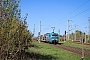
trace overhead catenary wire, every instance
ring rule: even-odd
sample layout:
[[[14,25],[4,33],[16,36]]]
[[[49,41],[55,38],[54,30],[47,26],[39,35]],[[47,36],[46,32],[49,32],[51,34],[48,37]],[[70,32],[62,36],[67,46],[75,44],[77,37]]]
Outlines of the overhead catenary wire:
[[[89,8],[85,10],[69,18],[70,19],[71,19],[87,11],[90,10],[90,8]],[[61,23],[59,24],[61,24],[66,21],[67,21],[69,20],[65,20]]]
[[[87,0],[86,2],[79,6],[80,6],[60,20],[64,19],[63,19],[76,11],[85,5],[84,5],[87,4],[90,0]],[[69,19],[71,19],[87,11],[90,10],[90,8],[87,9],[71,17]],[[63,21],[64,21],[58,24],[62,24],[63,22],[67,21],[68,19]],[[42,30],[52,29],[51,28],[46,28]],[[55,24],[55,22],[53,24]],[[50,27],[50,25],[48,27]],[[51,24],[52,25],[52,24]]]
[[[50,29],[50,24],[48,27],[41,30],[41,31],[45,30]],[[43,25],[42,24],[42,26],[43,26]]]
[[[89,10],[90,10],[90,8],[89,8],[85,10],[69,18],[70,19],[75,17]],[[68,20],[65,20],[61,23],[59,24],[61,24],[66,21]],[[50,25],[49,24],[49,26],[50,26]]]
[[[52,28],[45,28],[47,29],[40,30],[42,31],[47,30],[48,29],[48,30]]]
[[[70,13],[71,14],[78,10],[79,9],[83,6],[90,1],[90,0],[88,0],[80,6]]]
[[[62,20],[76,11],[82,7],[90,1],[90,0],[87,0],[87,1],[78,7],[70,13],[68,14],[64,17],[59,20]],[[90,8],[89,8],[85,10],[69,18],[70,19],[75,17],[89,10],[90,10]],[[65,20],[62,22],[62,23],[68,20],[69,19]],[[54,22],[54,24],[55,24],[55,23]],[[60,22],[60,24],[61,24],[61,23]]]
[[[75,17],[89,10],[90,10],[90,8],[89,8],[85,10],[69,18],[70,19]]]

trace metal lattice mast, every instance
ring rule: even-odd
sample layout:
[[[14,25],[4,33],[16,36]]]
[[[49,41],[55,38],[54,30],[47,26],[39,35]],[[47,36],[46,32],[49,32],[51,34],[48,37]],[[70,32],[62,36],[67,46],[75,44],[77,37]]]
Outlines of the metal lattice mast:
[[[71,21],[73,20],[68,20],[68,40],[69,40],[70,28],[69,30],[70,26],[70,21]]]
[[[88,40],[90,40],[90,16],[88,20],[89,22],[89,31],[88,36]]]
[[[74,40],[76,40],[76,27],[79,26],[75,24],[75,36]]]
[[[85,44],[86,42],[86,28],[88,27],[85,27]]]
[[[39,38],[39,44],[41,40],[41,20],[40,23],[40,27]]]
[[[34,29],[33,33],[35,36],[35,23],[34,25]]]

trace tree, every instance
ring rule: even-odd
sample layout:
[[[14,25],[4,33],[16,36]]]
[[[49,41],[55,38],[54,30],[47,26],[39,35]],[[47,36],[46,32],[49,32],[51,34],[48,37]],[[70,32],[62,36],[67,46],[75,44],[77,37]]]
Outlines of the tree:
[[[16,52],[22,52],[20,51],[25,49],[24,48],[29,46],[31,41],[32,41],[32,35],[33,37],[32,33],[26,28],[28,27],[27,24],[26,20],[27,16],[22,20],[21,19],[21,9],[20,11],[19,6],[20,0],[1,0],[0,3],[0,60],[10,59],[14,59],[18,60],[19,58],[17,55],[19,54]]]
[[[82,31],[76,30],[76,40],[80,40],[80,32]]]

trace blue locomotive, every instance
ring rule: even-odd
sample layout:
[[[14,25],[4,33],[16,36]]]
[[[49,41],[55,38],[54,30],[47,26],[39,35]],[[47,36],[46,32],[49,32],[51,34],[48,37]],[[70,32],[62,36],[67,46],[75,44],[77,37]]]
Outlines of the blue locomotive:
[[[50,32],[52,33],[47,33],[45,37],[46,37],[46,40],[44,41],[51,43],[57,44],[59,40],[59,38],[58,33]]]

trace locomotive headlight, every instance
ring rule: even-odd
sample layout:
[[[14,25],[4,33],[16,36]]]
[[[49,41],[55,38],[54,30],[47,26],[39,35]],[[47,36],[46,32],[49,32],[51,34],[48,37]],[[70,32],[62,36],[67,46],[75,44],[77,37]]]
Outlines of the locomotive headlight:
[[[54,40],[53,38],[52,40]]]

